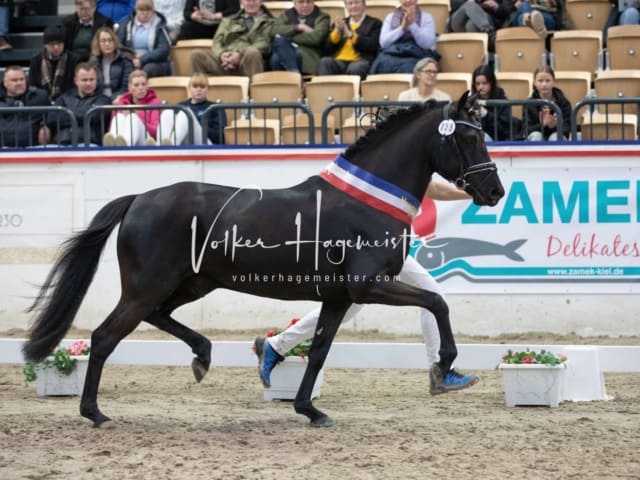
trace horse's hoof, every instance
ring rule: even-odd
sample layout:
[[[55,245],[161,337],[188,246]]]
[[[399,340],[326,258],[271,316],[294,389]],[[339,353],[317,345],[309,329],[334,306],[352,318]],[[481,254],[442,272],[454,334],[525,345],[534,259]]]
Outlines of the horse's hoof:
[[[107,428],[111,428],[114,426],[113,423],[110,418],[104,415],[100,414],[94,421],[93,426],[93,428],[100,428],[102,427]]]
[[[193,373],[197,383],[200,383],[207,373],[208,369],[198,358],[194,358],[191,365]]]
[[[318,428],[323,427],[330,427],[334,426],[334,422],[331,418],[326,415],[324,415],[318,418],[310,421],[310,426]]]

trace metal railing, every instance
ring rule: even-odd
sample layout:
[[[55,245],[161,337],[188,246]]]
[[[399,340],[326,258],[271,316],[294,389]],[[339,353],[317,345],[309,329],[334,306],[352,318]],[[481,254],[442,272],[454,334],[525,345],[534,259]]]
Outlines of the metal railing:
[[[640,97],[613,98],[591,97],[578,102],[572,111],[571,120],[572,138],[577,139],[579,130],[581,138],[585,137],[585,133],[589,131],[588,138],[593,140],[596,126],[594,119],[598,118],[599,122],[604,128],[606,140],[610,140],[614,133],[619,132],[621,138],[616,138],[612,140],[634,141],[638,140],[638,115],[640,111]],[[623,128],[620,121],[624,122],[628,117],[630,125],[636,124],[631,138],[627,138],[627,129]]]
[[[42,127],[51,125],[60,127],[62,120],[61,115],[68,117],[70,131],[72,140],[72,144],[76,145],[78,140],[78,128],[77,121],[74,114],[69,109],[58,106],[43,106],[35,107],[14,106],[10,107],[0,107],[0,146],[9,148],[14,147],[34,147],[38,146],[47,147],[55,147],[59,146],[48,142],[45,144],[40,142],[38,137],[39,131]],[[28,131],[18,128],[20,126],[19,122],[25,122],[29,124],[30,128]],[[55,115],[55,122],[51,124],[51,119],[47,118],[48,114],[50,116]],[[52,137],[49,141],[53,141]]]

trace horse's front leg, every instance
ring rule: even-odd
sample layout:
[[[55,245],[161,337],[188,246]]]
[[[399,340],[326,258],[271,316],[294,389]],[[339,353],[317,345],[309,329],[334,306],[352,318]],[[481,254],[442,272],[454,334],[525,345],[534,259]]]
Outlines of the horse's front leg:
[[[333,420],[321,411],[313,406],[311,396],[318,374],[323,366],[335,335],[343,318],[352,303],[348,302],[331,303],[325,302],[322,306],[315,334],[312,343],[307,367],[294,402],[295,411],[308,417],[314,427],[329,427],[334,424]]]

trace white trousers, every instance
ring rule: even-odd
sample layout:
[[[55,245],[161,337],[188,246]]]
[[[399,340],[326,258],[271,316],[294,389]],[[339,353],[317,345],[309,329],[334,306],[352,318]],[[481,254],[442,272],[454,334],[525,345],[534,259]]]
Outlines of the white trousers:
[[[152,138],[147,132],[146,126],[138,115],[134,113],[117,113],[111,122],[109,132],[115,136],[120,136],[124,138],[128,146],[137,146],[144,145],[147,137]]]
[[[158,130],[158,144],[162,144],[163,140],[169,142],[173,145],[182,145],[187,138],[189,127],[189,123],[187,114],[191,116],[194,135],[194,145],[198,145],[207,144],[206,140],[203,144],[203,131],[201,126],[194,114],[189,110],[186,115],[184,111],[163,110],[160,117],[160,124]]]
[[[295,324],[277,335],[267,339],[276,352],[283,355],[299,343],[313,337],[322,307],[318,307],[305,315]],[[408,255],[398,276],[401,281],[418,288],[443,295],[439,285],[427,271],[412,257]],[[439,361],[440,335],[435,317],[430,311],[420,308],[420,315],[421,326],[429,365]],[[353,304],[346,312],[343,323],[348,321],[352,318],[362,309],[363,305]]]

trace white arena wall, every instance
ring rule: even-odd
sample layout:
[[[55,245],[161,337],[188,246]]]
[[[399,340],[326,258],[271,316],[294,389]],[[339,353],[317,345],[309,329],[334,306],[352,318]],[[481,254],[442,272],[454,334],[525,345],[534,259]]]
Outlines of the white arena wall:
[[[449,269],[445,264],[439,269],[456,333],[490,335],[530,331],[546,331],[561,334],[573,332],[583,335],[640,335],[640,254],[640,148],[621,145],[530,146],[521,144],[489,148],[509,192],[499,207],[471,212],[463,202],[438,207],[438,237],[473,240],[473,249],[488,243],[504,247],[506,253],[495,256],[478,254]],[[318,172],[340,151],[334,148],[269,148],[239,149],[230,147],[215,149],[101,149],[0,151],[0,331],[28,327],[29,315],[24,312],[50,268],[58,246],[70,233],[84,227],[101,207],[114,198],[185,180],[241,186],[255,185],[265,189],[291,186]],[[213,328],[236,329],[283,327],[291,317],[300,316],[315,304],[311,302],[284,302],[218,290],[206,298],[178,310],[174,317],[195,329]],[[109,240],[97,274],[75,322],[75,327],[91,329],[98,325],[117,302],[119,283],[114,234]],[[377,329],[397,333],[420,333],[416,309],[367,306],[347,328],[359,330]],[[594,257],[580,252],[584,238],[597,238],[598,248],[607,247]],[[553,201],[559,211],[574,200],[573,214],[565,212],[563,223],[556,220],[563,215],[545,209],[544,202]],[[519,188],[534,190],[539,183],[542,193],[523,196]],[[555,186],[566,193],[561,202],[554,196]],[[580,198],[589,200],[588,209],[579,210]],[[559,271],[561,266],[563,279],[550,278]],[[471,218],[471,224],[450,220]],[[540,258],[546,241],[547,258]],[[593,273],[584,272],[591,265]]]

